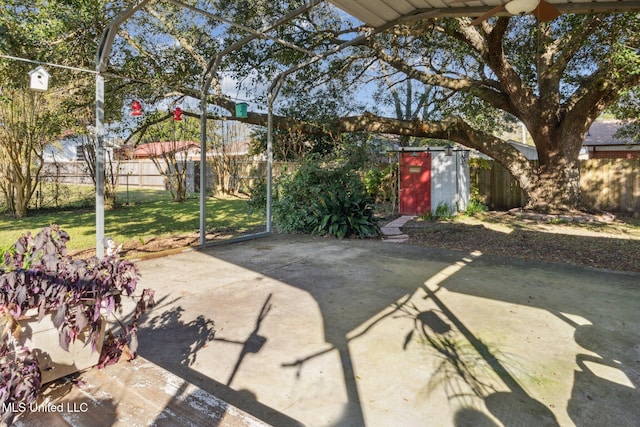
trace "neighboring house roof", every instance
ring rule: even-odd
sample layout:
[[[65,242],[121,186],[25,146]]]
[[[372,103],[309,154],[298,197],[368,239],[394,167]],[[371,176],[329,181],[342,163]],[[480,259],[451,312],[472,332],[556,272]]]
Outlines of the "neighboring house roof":
[[[619,120],[608,119],[610,120],[598,120],[594,121],[587,134],[583,143],[583,148],[586,152],[586,156],[581,158],[640,158],[640,144],[629,139],[621,138],[615,138],[614,135],[618,129],[623,125]]]
[[[606,119],[604,120],[597,120],[593,122],[587,134],[583,143],[583,146],[596,146],[619,145],[637,144],[629,139],[622,139],[614,138],[614,133],[623,125],[619,120],[611,119]]]
[[[87,136],[74,134],[67,130],[63,135],[62,138],[53,143],[47,144],[43,150],[43,161],[48,162],[73,161],[82,159],[82,145],[88,144],[88,140]]]
[[[168,141],[166,142],[154,142],[142,144],[135,146],[131,155],[132,158],[147,158],[161,156],[166,153],[192,151],[199,150],[200,144],[193,141]]]
[[[524,154],[527,159],[532,160],[538,160],[538,155],[536,147],[532,145],[524,144],[518,141],[508,140],[507,142],[523,154]]]

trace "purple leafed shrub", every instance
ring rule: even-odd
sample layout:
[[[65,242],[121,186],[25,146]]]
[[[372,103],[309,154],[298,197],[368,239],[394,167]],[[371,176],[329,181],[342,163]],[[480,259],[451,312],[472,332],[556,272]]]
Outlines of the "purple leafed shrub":
[[[54,326],[58,329],[60,346],[66,351],[84,329],[88,335],[88,343],[96,350],[105,316],[116,315],[122,308],[122,297],[128,297],[136,299],[136,307],[129,324],[120,324],[122,332],[115,336],[110,332],[101,352],[100,367],[116,362],[124,347],[128,346],[130,353],[135,356],[137,349],[137,321],[144,312],[153,305],[153,292],[147,288],[139,295],[134,294],[140,274],[135,264],[131,261],[112,256],[102,258],[74,259],[67,255],[66,244],[70,235],[55,225],[45,228],[34,236],[27,232],[0,258],[0,355],[2,379],[0,386],[0,406],[13,402],[31,403],[37,396],[40,385],[40,376],[29,349],[18,348],[12,336],[18,330],[17,321],[27,310],[36,309],[38,321],[48,313],[52,313]]]
[[[36,400],[41,386],[41,375],[36,358],[29,349],[20,346],[11,331],[14,321],[8,313],[0,313],[0,408],[7,408],[22,402],[28,404]],[[0,422],[10,425],[13,418],[13,411],[2,411]]]

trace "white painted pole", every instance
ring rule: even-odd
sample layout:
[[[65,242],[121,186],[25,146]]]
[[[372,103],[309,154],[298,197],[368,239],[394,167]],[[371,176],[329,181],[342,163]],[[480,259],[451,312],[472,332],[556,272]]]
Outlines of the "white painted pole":
[[[99,72],[96,76],[96,125],[95,134],[96,138],[95,151],[96,163],[95,167],[96,201],[96,256],[101,259],[104,255],[104,162],[104,78]]]
[[[199,215],[200,245],[204,246],[206,242],[206,212],[207,190],[207,155],[206,157],[207,149],[207,94],[209,85],[206,81],[206,76],[201,93],[201,103],[200,107],[201,111],[200,122],[201,129],[200,142],[200,191],[199,206],[200,204]]]
[[[272,212],[272,175],[273,153],[273,95],[272,90],[270,90],[268,102],[268,124],[267,147],[267,176],[266,213],[266,232],[271,232]]]
[[[106,71],[113,42],[120,26],[124,22],[136,12],[145,6],[151,0],[138,0],[132,4],[112,21],[103,34],[96,55],[96,118],[96,127],[95,131],[96,143],[95,151],[96,159],[95,171],[96,195],[96,256],[100,258],[104,257],[104,137],[105,133],[104,128],[104,76],[101,74]]]

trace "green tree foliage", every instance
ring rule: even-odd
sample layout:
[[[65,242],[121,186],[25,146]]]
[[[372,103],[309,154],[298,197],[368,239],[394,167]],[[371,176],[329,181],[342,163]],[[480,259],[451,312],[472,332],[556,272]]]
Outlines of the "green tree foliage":
[[[354,84],[380,80],[392,91],[390,98],[378,97],[394,108],[396,118],[382,117],[380,109],[354,117],[343,115],[330,122],[324,121],[314,127],[298,121],[298,129],[309,134],[329,128],[335,131],[372,131],[392,133],[406,137],[423,137],[452,140],[492,156],[515,176],[529,196],[531,206],[540,209],[573,208],[580,205],[578,157],[582,142],[592,122],[625,91],[638,85],[640,79],[637,74],[639,21],[636,13],[620,14],[564,15],[550,23],[539,23],[532,16],[493,18],[479,26],[469,26],[470,19],[434,19],[398,26],[355,47],[344,54],[334,56],[328,65],[317,65],[296,75],[290,84],[289,96],[312,97],[313,89],[330,78]],[[522,121],[531,134],[539,155],[539,167],[533,167],[523,155],[497,136],[516,121]],[[335,40],[322,39],[326,44],[346,39],[347,26],[337,29],[329,23],[322,34],[335,36]],[[438,100],[426,118],[415,114],[428,94]],[[425,90],[409,95],[411,79],[424,85]],[[410,100],[410,106],[392,92],[402,86],[406,88],[405,101]],[[363,28],[353,30],[354,35],[367,30]],[[292,128],[291,122],[282,121]]]
[[[24,89],[2,88],[0,92],[0,119],[2,123],[0,127],[0,188],[5,204],[13,215],[20,218],[27,216],[27,209],[38,184],[43,163],[43,151],[45,145],[54,141],[56,137],[60,136],[64,128],[64,117],[57,112],[59,106],[54,97]]]
[[[44,146],[55,142],[62,136],[73,132],[83,134],[92,132],[87,127],[95,121],[93,116],[95,87],[93,74],[65,68],[45,66],[51,75],[47,94],[30,92],[28,71],[36,67],[34,63],[4,58],[0,58],[0,84],[2,99],[0,110],[0,178],[5,202],[15,216],[24,216],[39,181]],[[65,67],[93,69],[98,36],[111,18],[105,1],[96,0],[40,1],[6,0],[0,3],[0,54],[35,61],[58,64]],[[123,4],[111,1],[108,6],[117,8]],[[113,101],[106,104],[113,107]]]
[[[446,19],[430,20],[395,28],[366,43],[372,49],[362,56],[364,62],[373,57],[395,71],[394,82],[412,79],[439,90],[441,101],[432,115],[442,117],[439,123],[415,123],[413,134],[452,140],[491,156],[508,169],[518,180],[530,199],[530,205],[539,209],[571,208],[579,206],[580,200],[578,157],[582,142],[592,122],[609,106],[616,102],[621,92],[638,85],[640,79],[636,72],[638,61],[638,14],[564,15],[550,23],[539,23],[532,17],[508,17],[494,18],[477,26],[468,26],[469,19]],[[531,135],[538,151],[539,167],[535,168],[518,152],[495,135],[516,119],[524,123]],[[419,125],[430,128],[421,133]],[[404,131],[396,122],[397,131]]]
[[[580,207],[578,155],[583,140],[592,122],[608,107],[616,103],[621,93],[638,86],[640,79],[637,73],[640,20],[637,13],[563,15],[550,23],[538,22],[533,16],[492,18],[478,26],[471,26],[468,18],[431,19],[398,26],[331,57],[329,61],[315,63],[289,78],[283,89],[284,103],[274,120],[275,126],[308,141],[312,135],[361,131],[380,132],[399,135],[404,138],[417,137],[450,140],[480,151],[494,158],[514,175],[529,197],[530,205],[541,210]],[[330,7],[320,6],[276,32],[279,36],[315,51],[323,51],[366,31],[339,17]],[[306,58],[304,54],[267,42],[258,42],[241,50],[226,64],[248,83],[268,84],[277,72]],[[297,110],[295,115],[284,107],[291,98],[311,111],[316,103],[342,94],[323,90],[328,82],[342,88],[363,88],[379,80],[392,94],[376,98],[379,103],[366,112],[355,102],[340,104],[349,108],[335,112],[334,118],[311,121]],[[533,167],[525,157],[498,136],[518,121],[526,126],[538,151],[539,166]],[[260,1],[246,11],[237,7],[237,1],[221,2],[225,12],[246,14],[248,23],[293,5],[287,1],[267,6]],[[248,118],[249,123],[264,124],[264,117],[256,114]]]
[[[611,110],[615,115],[615,116],[623,121],[624,125],[618,130],[614,136],[623,140],[634,141],[640,144],[640,87],[635,87],[623,92],[617,104],[612,107]],[[638,67],[638,72],[640,72],[640,67]]]
[[[285,96],[279,111],[280,115],[294,119],[298,123],[318,124],[327,123],[332,123],[336,118],[364,108],[364,104],[357,104],[351,91],[335,87],[335,81],[315,91],[312,96]],[[280,161],[296,161],[309,154],[327,155],[333,153],[340,145],[340,141],[343,136],[338,133],[330,126],[325,127],[320,132],[308,133],[301,127],[297,125],[289,127],[274,129],[274,143],[273,147],[274,159]],[[267,134],[266,129],[257,129],[254,134],[250,154],[256,155],[266,152]]]
[[[573,208],[580,205],[578,152],[591,123],[604,111],[619,101],[621,93],[634,90],[640,82],[638,73],[640,21],[637,13],[579,15],[565,14],[549,23],[540,23],[533,16],[495,17],[477,26],[470,26],[471,18],[436,18],[402,24],[312,64],[287,77],[275,107],[274,126],[277,130],[274,151],[284,158],[325,149],[321,146],[342,133],[367,132],[394,134],[409,140],[414,137],[454,141],[493,157],[513,174],[529,197],[531,207],[542,209]],[[154,106],[160,100],[200,99],[202,76],[217,52],[248,36],[245,30],[224,24],[219,20],[167,2],[150,2],[123,25],[115,44],[108,72],[136,80],[109,79],[107,107],[118,111],[134,97]],[[269,31],[270,38],[258,37],[222,59],[207,101],[232,117],[239,94],[252,100],[248,117],[239,121],[260,126],[266,126],[266,88],[285,70],[310,58],[309,52],[320,55],[370,30],[347,18],[328,2],[323,2],[287,23]],[[258,30],[304,3],[300,1],[275,1],[203,0],[197,7]],[[502,129],[518,121],[525,124],[539,153],[539,166],[533,167],[524,156],[499,137]],[[77,6],[89,16],[91,4],[105,22],[124,6],[124,2],[95,3],[69,0],[61,10],[67,12]],[[11,1],[12,8],[17,4],[34,12],[47,9],[50,16],[60,16],[48,2]],[[378,96],[373,103],[367,101],[379,83],[393,91],[403,87],[403,96]],[[81,12],[71,21],[83,34],[92,32]],[[39,33],[22,32],[20,42],[9,41],[5,45],[20,46],[28,36],[40,41],[44,26]],[[211,118],[218,120],[220,113],[208,110]],[[404,103],[403,114],[397,114],[399,103]],[[95,52],[94,45],[83,50]],[[287,43],[302,47],[293,50]],[[69,59],[77,56],[70,49]]]
[[[107,2],[103,0],[66,0],[51,1],[3,0],[0,4],[0,53],[30,60],[57,64],[68,67],[93,70],[95,66],[95,56],[100,35],[112,18],[114,13],[123,7],[124,1]],[[55,91],[64,102],[64,111],[71,113],[77,125],[84,127],[93,122],[92,110],[95,91],[95,76],[90,73],[64,68],[56,68],[46,67],[52,76],[50,83],[50,90]],[[27,72],[36,65],[14,60],[0,59],[0,87],[22,87],[29,86]],[[113,98],[109,97],[107,105],[111,116],[114,104]],[[110,82],[110,95],[118,82]]]

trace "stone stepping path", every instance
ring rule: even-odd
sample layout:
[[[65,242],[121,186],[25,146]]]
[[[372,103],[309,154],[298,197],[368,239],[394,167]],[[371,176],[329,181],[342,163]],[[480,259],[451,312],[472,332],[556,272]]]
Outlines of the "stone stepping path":
[[[401,243],[408,242],[409,238],[407,234],[401,233],[403,232],[399,229],[403,226],[409,221],[415,218],[415,216],[410,216],[406,215],[398,218],[390,222],[381,228],[383,235],[383,241],[393,243]]]

